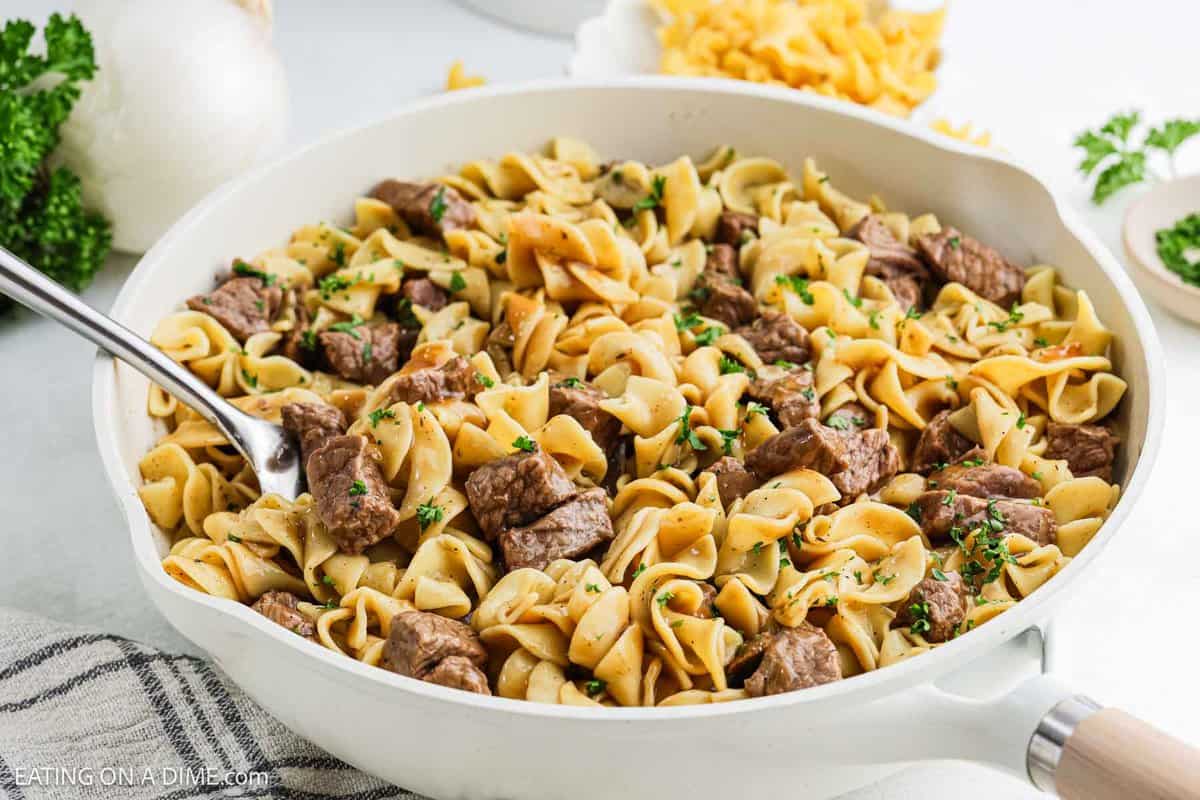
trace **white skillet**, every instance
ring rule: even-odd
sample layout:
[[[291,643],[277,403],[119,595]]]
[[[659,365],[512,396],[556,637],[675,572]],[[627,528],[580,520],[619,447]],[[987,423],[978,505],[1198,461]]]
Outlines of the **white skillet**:
[[[298,224],[347,218],[353,200],[381,177],[438,175],[467,160],[539,148],[553,135],[581,136],[607,157],[663,163],[684,152],[700,158],[718,143],[777,158],[797,174],[803,156],[813,155],[852,196],[878,193],[897,209],[930,211],[1000,248],[1019,263],[1054,263],[1070,285],[1086,290],[1115,336],[1113,363],[1131,387],[1119,410],[1123,444],[1116,472],[1124,495],[1097,536],[1065,570],[1012,609],[969,634],[905,663],[808,690],[736,703],[676,708],[595,710],[520,702],[453,691],[370,667],[301,639],[239,604],[208,597],[171,580],[159,566],[169,541],[150,524],[137,496],[137,462],[161,433],[146,415],[146,379],[102,355],[95,365],[94,418],[106,471],[129,522],[132,550],[149,596],[174,626],[211,655],[236,682],[289,727],[342,759],[401,786],[438,798],[570,798],[652,797],[827,796],[874,781],[910,761],[968,758],[1076,797],[1200,797],[1200,760],[1193,751],[1116,712],[1099,711],[1044,675],[1005,692],[1013,648],[1001,646],[1045,620],[1126,520],[1147,479],[1160,443],[1164,415],[1162,353],[1145,307],[1111,254],[1058,204],[1044,185],[1016,164],[863,109],[798,92],[734,83],[653,78],[632,81],[554,81],[459,92],[423,101],[365,127],[337,134],[221,188],[176,224],[137,266],[115,304],[112,315],[143,336],[186,297],[208,286],[220,265],[283,241]],[[933,687],[964,676],[997,687],[991,699],[970,699]],[[1088,767],[1090,747],[1108,748]]]

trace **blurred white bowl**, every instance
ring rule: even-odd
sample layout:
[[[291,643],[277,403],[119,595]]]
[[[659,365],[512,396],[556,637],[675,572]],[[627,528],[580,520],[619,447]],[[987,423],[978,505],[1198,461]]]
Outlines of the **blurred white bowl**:
[[[1200,209],[1200,174],[1168,181],[1155,187],[1136,201],[1127,211],[1123,228],[1123,240],[1126,253],[1135,269],[1135,281],[1140,289],[1172,312],[1193,323],[1200,323],[1200,287],[1185,283],[1180,276],[1166,267],[1157,251],[1156,231],[1174,226],[1180,219]]]
[[[505,23],[545,34],[559,36],[570,36],[584,20],[601,12],[604,6],[604,0],[460,0],[464,5],[480,13]]]
[[[661,49],[655,35],[655,29],[658,23],[657,15],[645,0],[610,0],[600,14],[582,23],[575,34],[575,51],[567,67],[568,75],[578,78],[608,78],[657,73]]]

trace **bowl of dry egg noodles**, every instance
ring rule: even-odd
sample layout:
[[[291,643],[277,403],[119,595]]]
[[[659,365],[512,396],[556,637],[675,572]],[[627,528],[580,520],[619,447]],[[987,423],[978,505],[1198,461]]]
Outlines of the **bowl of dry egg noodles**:
[[[1109,254],[1067,219],[1038,180],[994,155],[906,128],[876,113],[785,90],[654,79],[491,88],[436,98],[308,148],[216,193],[183,219],[137,266],[113,312],[243,410],[289,427],[303,443],[309,491],[294,501],[259,493],[254,475],[216,429],[133,371],[102,358],[96,365],[96,423],[108,473],[127,513],[144,584],[167,618],[290,728],[368,771],[431,796],[609,797],[625,788],[716,796],[751,787],[836,792],[879,776],[890,762],[956,756],[1013,765],[1005,747],[987,754],[970,744],[973,728],[1025,743],[1038,717],[1065,694],[1045,686],[974,713],[928,684],[968,661],[985,674],[994,648],[1044,618],[1125,517],[1156,451],[1163,412],[1158,347],[1144,307]],[[923,733],[877,736],[902,714]]]

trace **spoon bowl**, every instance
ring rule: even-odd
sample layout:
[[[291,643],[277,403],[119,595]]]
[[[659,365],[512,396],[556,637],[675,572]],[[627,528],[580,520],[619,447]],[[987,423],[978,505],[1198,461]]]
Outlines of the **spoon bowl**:
[[[1180,276],[1166,267],[1157,251],[1156,231],[1173,227],[1181,218],[1200,211],[1200,174],[1168,181],[1155,187],[1140,198],[1127,210],[1123,226],[1123,243],[1127,256],[1135,268],[1137,282],[1140,289],[1173,313],[1193,323],[1200,324],[1200,287],[1185,283]]]

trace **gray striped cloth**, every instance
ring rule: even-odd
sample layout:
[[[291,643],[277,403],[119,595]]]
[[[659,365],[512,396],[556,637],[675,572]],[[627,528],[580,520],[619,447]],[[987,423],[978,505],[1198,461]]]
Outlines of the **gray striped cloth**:
[[[294,735],[239,691],[213,665],[194,657],[161,652],[124,638],[65,625],[15,610],[0,608],[0,798],[23,800],[94,798],[205,800],[221,798],[276,798],[283,800],[421,800],[417,796],[366,775]]]

